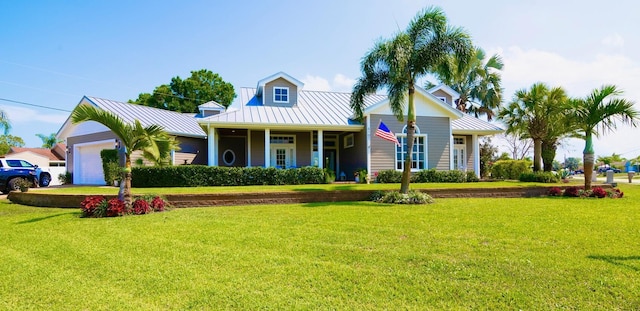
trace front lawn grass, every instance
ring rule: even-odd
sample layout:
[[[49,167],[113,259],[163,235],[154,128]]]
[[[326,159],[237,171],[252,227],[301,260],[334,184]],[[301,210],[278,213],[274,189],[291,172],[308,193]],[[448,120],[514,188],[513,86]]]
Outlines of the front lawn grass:
[[[0,200],[0,236],[2,240],[0,259],[0,310],[87,310],[350,309],[434,309],[526,309],[629,310],[640,309],[640,186],[620,185],[626,196],[621,199],[539,198],[505,199],[439,199],[432,205],[398,206],[361,202],[326,203],[177,209],[169,212],[116,218],[82,219],[75,210],[25,207]]]
[[[347,190],[400,190],[400,184],[381,184],[377,183],[367,184],[345,183],[335,183],[331,184],[280,185],[236,186],[198,187],[132,188],[132,194],[156,194],[160,195],[171,194],[196,194],[219,193],[245,193],[268,192],[291,191],[324,191]],[[545,183],[524,183],[517,181],[498,181],[496,182],[445,183],[412,183],[411,188],[416,189],[453,188],[483,188],[510,187],[565,186],[568,184],[562,183],[551,184]],[[28,191],[47,191],[47,193],[72,194],[98,194],[109,195],[118,194],[119,187],[101,186],[70,186],[31,189]],[[578,180],[570,185],[583,185]]]

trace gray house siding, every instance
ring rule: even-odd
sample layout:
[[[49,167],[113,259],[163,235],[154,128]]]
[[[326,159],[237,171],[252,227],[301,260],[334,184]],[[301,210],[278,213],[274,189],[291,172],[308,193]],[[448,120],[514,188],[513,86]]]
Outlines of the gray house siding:
[[[246,157],[246,137],[242,136],[227,136],[219,141],[218,150],[218,165],[221,166],[239,167],[243,167],[247,166]],[[229,164],[225,163],[225,159],[223,157],[228,150],[234,153],[235,158],[233,162]]]
[[[289,107],[294,106],[297,102],[297,86],[282,78],[279,78],[265,84],[262,94],[265,106],[274,106]],[[273,100],[274,87],[289,87],[289,103],[274,103]]]
[[[447,100],[445,102],[449,104],[450,106],[453,102],[452,97],[448,94],[445,92],[441,90],[438,90],[432,93],[434,96],[439,98],[443,97]]]
[[[207,165],[208,161],[208,153],[207,140],[198,138],[186,137],[176,137],[176,139],[179,143],[181,150],[175,152],[175,165],[184,164],[184,159],[187,159],[187,163],[190,164]]]
[[[339,156],[340,172],[337,172],[338,178],[341,171],[344,172],[346,176],[346,180],[354,180],[354,172],[358,169],[366,168],[366,130],[354,133],[345,133],[339,136]],[[349,148],[344,148],[344,138],[349,134],[354,134],[354,146]]]
[[[465,136],[466,146],[466,157],[467,157],[466,161],[466,165],[467,171],[474,171],[474,160],[473,162],[475,152],[474,151],[473,145],[472,136],[468,135]]]
[[[85,143],[90,143],[98,141],[113,139],[117,139],[116,135],[110,131],[104,131],[106,132],[101,132],[84,135],[68,137],[67,140],[67,145],[70,150],[74,150],[73,146],[76,144]],[[74,160],[74,156],[73,152],[67,153],[67,170],[73,174]]]
[[[417,125],[420,130],[420,134],[427,134],[427,168],[434,168],[438,170],[449,170],[450,166],[450,119],[446,117],[417,117]],[[402,133],[405,123],[400,123],[393,115],[371,115],[371,165],[372,173],[384,170],[395,169],[395,154],[396,148],[394,144],[374,135],[380,120],[385,123],[390,130],[396,134]]]
[[[265,161],[264,150],[265,146],[264,142],[265,136],[265,131],[251,130],[251,166],[264,166],[265,164],[264,159]]]

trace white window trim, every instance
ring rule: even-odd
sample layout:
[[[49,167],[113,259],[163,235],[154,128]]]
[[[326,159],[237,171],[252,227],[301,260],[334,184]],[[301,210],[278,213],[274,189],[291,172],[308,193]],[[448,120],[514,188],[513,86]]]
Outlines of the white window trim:
[[[292,138],[293,143],[272,143],[270,142],[269,146],[269,154],[276,149],[288,149],[291,159],[289,167],[284,168],[297,167],[296,154],[297,149],[296,144],[296,136],[294,135],[270,134],[269,142],[274,137],[283,137]],[[270,163],[272,160],[270,156],[270,158]],[[271,166],[271,163],[268,164]]]
[[[423,169],[417,168],[411,168],[411,172],[418,172],[425,169],[428,169],[428,141],[427,134],[415,134],[414,137],[415,138],[421,137],[424,138],[424,152],[425,156],[423,162]],[[404,159],[402,162],[402,168],[400,169],[397,168],[398,159],[397,156],[398,154],[396,149],[394,149],[395,153],[394,160],[395,158],[394,167],[397,171],[403,171],[404,165]],[[406,138],[407,135],[403,133],[404,134],[395,134],[399,141],[402,145],[402,138]],[[416,127],[416,133],[420,132]],[[406,150],[404,150],[402,154],[406,154]],[[414,160],[412,156],[412,161]]]
[[[276,103],[289,103],[290,96],[289,87],[273,87],[273,102]],[[286,90],[287,96],[287,100],[285,101],[280,100],[276,100],[276,90]]]
[[[344,148],[349,148],[353,147],[355,142],[354,139],[354,134],[353,133],[346,135],[344,138]]]
[[[230,149],[228,149],[224,151],[222,157],[224,165],[231,166],[235,163],[236,160],[236,156],[234,151]],[[232,155],[232,161],[227,161],[226,158],[226,154],[229,153]]]
[[[462,166],[459,165],[457,169],[455,166],[454,164],[454,169],[467,171],[468,170],[466,158],[467,158],[468,154],[467,155],[466,137],[462,136],[453,136],[454,145],[454,149],[464,150],[463,151],[463,161]],[[457,139],[462,139],[463,143],[459,144],[456,144],[455,141]],[[452,164],[453,166],[453,161]]]

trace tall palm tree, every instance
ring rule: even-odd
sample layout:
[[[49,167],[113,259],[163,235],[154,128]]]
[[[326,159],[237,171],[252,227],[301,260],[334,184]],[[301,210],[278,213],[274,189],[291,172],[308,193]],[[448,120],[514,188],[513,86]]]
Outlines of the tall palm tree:
[[[60,143],[64,141],[62,140],[57,139],[56,135],[57,134],[53,133],[49,135],[48,136],[43,134],[37,134],[35,135],[41,139],[43,143],[42,148],[46,148],[50,149],[54,147],[57,143]]]
[[[542,142],[546,138],[550,131],[551,124],[556,116],[561,114],[562,109],[567,109],[559,103],[566,102],[566,94],[563,89],[558,87],[550,89],[545,83],[536,83],[531,86],[530,90],[523,89],[516,91],[512,102],[500,110],[499,116],[506,124],[508,128],[507,133],[524,135],[532,139],[534,143],[534,171],[541,171],[541,166]]]
[[[573,129],[568,116],[570,108],[567,95],[564,89],[557,87],[549,90],[546,99],[545,106],[547,109],[547,124],[546,133],[541,143],[541,156],[543,164],[543,171],[548,172],[553,171],[553,164],[556,154],[557,148],[561,140],[573,135]]]
[[[381,40],[364,56],[361,62],[362,77],[359,78],[354,86],[350,104],[358,119],[363,120],[364,102],[365,96],[383,88],[387,89],[390,107],[393,113],[399,121],[403,121],[405,104],[408,97],[407,112],[407,152],[402,176],[401,193],[407,193],[409,189],[410,173],[414,141],[416,117],[414,102],[415,84],[419,78],[435,70],[437,65],[442,62],[445,57],[452,54],[459,54],[461,60],[467,59],[471,53],[472,47],[469,35],[460,28],[448,26],[446,17],[441,9],[434,7],[429,7],[416,15],[405,31],[399,33],[389,40]]]
[[[449,86],[461,95],[456,101],[456,106],[458,110],[469,113],[475,114],[476,118],[480,115],[485,115],[489,121],[493,119],[495,112],[501,105],[503,91],[501,87],[501,77],[500,72],[503,68],[504,64],[500,56],[496,54],[487,59],[485,51],[478,47],[473,50],[472,55],[468,62],[460,61],[457,55],[450,55],[441,63],[437,67],[436,75],[441,82]]]
[[[130,209],[132,203],[131,186],[131,154],[135,151],[140,150],[144,150],[153,146],[154,142],[153,137],[165,137],[167,134],[161,126],[157,125],[152,125],[145,127],[142,126],[139,120],[135,120],[132,124],[124,122],[120,117],[110,112],[87,105],[79,105],[73,111],[71,117],[73,123],[79,123],[87,121],[94,121],[100,123],[108,128],[117,136],[125,150],[125,167],[123,170],[123,175],[124,187],[121,187],[119,196],[124,198],[125,206]]]
[[[11,130],[11,123],[9,119],[8,115],[5,111],[0,109],[0,127],[4,128],[4,135],[8,135],[10,130]]]
[[[580,99],[572,100],[572,115],[573,121],[579,133],[585,141],[585,147],[583,151],[583,155],[585,182],[585,190],[591,189],[591,181],[594,165],[594,159],[593,138],[608,131],[614,131],[617,127],[617,121],[637,127],[639,113],[634,107],[635,102],[619,97],[624,93],[614,85],[604,85],[599,89],[595,89],[587,97]]]

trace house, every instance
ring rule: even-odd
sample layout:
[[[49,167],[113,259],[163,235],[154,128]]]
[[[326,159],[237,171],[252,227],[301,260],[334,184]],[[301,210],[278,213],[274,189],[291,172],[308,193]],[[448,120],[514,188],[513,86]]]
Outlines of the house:
[[[115,113],[127,121],[140,120],[143,125],[160,124],[171,134],[176,135],[183,149],[174,155],[173,164],[206,164],[214,166],[237,166],[290,167],[317,166],[333,170],[339,176],[343,173],[352,181],[355,171],[365,168],[372,173],[390,169],[403,170],[406,136],[405,122],[398,122],[391,112],[387,96],[375,94],[365,98],[364,122],[355,121],[349,104],[351,93],[346,93],[304,90],[302,82],[281,71],[257,82],[256,88],[240,88],[238,100],[227,109],[214,102],[202,104],[198,114],[185,114],[84,96],[79,104],[89,104]],[[411,170],[429,169],[446,170],[458,169],[479,173],[479,137],[503,132],[499,127],[456,110],[453,103],[460,95],[445,84],[426,90],[416,87],[415,98],[417,116],[416,140]],[[71,124],[68,119],[58,133],[58,137],[66,140],[70,151],[67,155],[67,166],[74,176],[74,183],[92,183],[102,181],[98,177],[99,149],[114,148],[117,138],[105,127],[94,122]],[[384,122],[401,143],[399,147],[374,135],[380,122]]]
[[[62,184],[58,178],[59,174],[64,174],[66,170],[65,165],[65,154],[66,146],[63,144],[56,144],[52,149],[44,148],[34,148],[10,147],[9,151],[4,157],[8,159],[18,159],[25,160],[34,165],[37,165],[42,171],[49,172],[51,177],[51,181],[50,185],[57,185]]]

